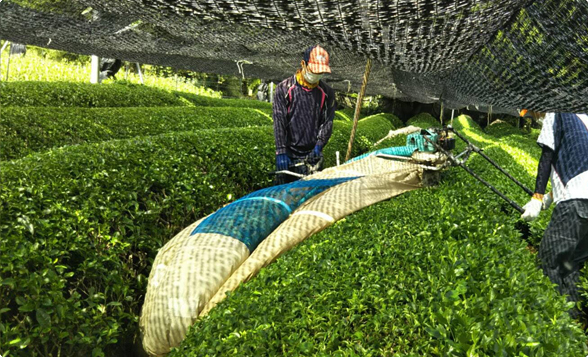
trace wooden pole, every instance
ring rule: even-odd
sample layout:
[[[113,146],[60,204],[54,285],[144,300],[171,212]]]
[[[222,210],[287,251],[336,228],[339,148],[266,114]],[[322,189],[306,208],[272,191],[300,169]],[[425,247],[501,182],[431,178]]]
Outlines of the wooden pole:
[[[144,84],[144,81],[142,72],[140,66],[140,65],[137,61],[136,65],[137,69],[140,79],[141,84]]]
[[[443,101],[441,101],[440,116],[440,121],[442,127],[443,125],[443,117],[444,105]]]
[[[488,113],[487,122],[487,126],[489,126],[491,122],[492,110],[492,105],[490,105]]]
[[[354,116],[354,121],[353,125],[346,155],[345,161],[349,161],[350,157],[353,143],[359,118],[359,116],[363,99],[367,85],[368,80],[371,69],[371,58],[368,58],[366,65],[361,89],[360,90],[357,101]]]

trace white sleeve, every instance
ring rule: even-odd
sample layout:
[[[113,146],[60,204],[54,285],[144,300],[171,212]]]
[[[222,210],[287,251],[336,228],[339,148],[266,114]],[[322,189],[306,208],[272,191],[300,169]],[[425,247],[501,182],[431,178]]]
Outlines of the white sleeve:
[[[543,121],[543,125],[540,134],[538,138],[537,143],[542,146],[546,146],[555,151],[555,140],[554,131],[555,117],[555,113],[546,113],[545,119]]]

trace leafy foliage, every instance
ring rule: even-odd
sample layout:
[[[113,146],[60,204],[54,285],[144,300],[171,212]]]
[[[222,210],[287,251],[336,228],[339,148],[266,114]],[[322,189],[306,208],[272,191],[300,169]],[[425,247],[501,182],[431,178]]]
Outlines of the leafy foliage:
[[[155,135],[163,133],[227,127],[247,127],[273,125],[267,114],[255,109],[191,107],[144,108],[66,108],[6,107],[0,110],[0,160],[7,160],[19,158],[31,153],[45,150],[55,147],[91,142],[98,142],[116,139]]]
[[[116,342],[134,328],[151,263],[159,247],[186,226],[231,200],[267,185],[271,181],[267,172],[273,169],[273,137],[271,128],[261,128],[190,132],[67,147],[0,164],[0,257],[1,295],[0,346],[11,346],[18,355],[72,355],[73,351],[88,356],[93,348],[101,349]],[[17,353],[19,347],[31,346]]]
[[[0,82],[0,107],[8,106],[39,107],[43,106],[66,107],[139,107],[175,106],[185,105],[174,94],[160,89],[133,84],[125,85],[116,83],[96,85],[88,83],[24,81],[26,82]]]
[[[534,256],[527,248],[514,224],[518,215],[508,208],[492,193],[459,168],[452,168],[439,187],[414,191],[392,200],[368,207],[303,242],[261,271],[259,275],[239,288],[201,320],[197,321],[180,347],[169,356],[257,355],[413,356],[586,356],[585,334],[567,313],[569,305],[537,267]],[[459,117],[456,124],[472,140],[486,145],[486,137],[467,117]],[[499,164],[513,168],[522,158],[505,154],[496,157]],[[475,159],[469,164],[477,171],[485,170],[488,163]],[[495,170],[486,172],[492,181],[501,181],[501,174]],[[490,155],[504,153],[497,150]]]
[[[90,56],[81,54],[32,46],[27,45],[27,51],[26,56],[12,56],[10,60],[10,68],[9,77],[10,81],[54,81],[77,82],[88,82],[91,75],[91,65]],[[140,65],[142,75],[138,73],[137,64],[123,61],[123,66],[116,76],[117,79],[106,79],[101,83],[106,84],[114,81],[118,84],[125,85],[133,83],[138,84],[144,83],[146,86],[169,90],[192,93],[213,97],[220,97],[221,93],[216,92],[209,88],[205,88],[196,77],[207,77],[207,74],[171,69],[172,68],[144,64]],[[53,0],[36,0],[31,3],[35,6],[60,6],[59,1]],[[86,11],[87,6],[73,12],[86,18],[92,16],[92,11]],[[6,66],[8,61],[7,55],[1,58],[2,65]],[[75,6],[79,4],[66,0]]]
[[[504,121],[497,120],[493,122],[489,126],[485,128],[485,132],[490,135],[497,137],[500,137],[512,135],[522,135],[523,133],[521,130]]]
[[[441,127],[441,125],[439,121],[430,114],[428,113],[421,113],[409,119],[406,123],[406,126],[411,125],[423,128],[437,127]]]
[[[124,337],[133,335],[148,273],[158,248],[184,227],[235,198],[268,185],[272,178],[268,173],[274,169],[274,147],[273,128],[266,126],[255,128],[204,130],[56,148],[43,154],[33,154],[23,159],[0,163],[0,181],[7,184],[0,187],[0,259],[4,262],[0,269],[1,283],[9,289],[0,293],[0,306],[7,306],[0,316],[0,346],[11,346],[15,355],[71,355],[74,351],[89,355],[91,350],[104,351]],[[389,130],[390,122],[381,117],[363,120],[357,135],[382,136]],[[332,149],[345,150],[347,141],[341,146],[335,141],[329,144]],[[350,130],[350,125],[335,129],[336,138],[341,130]],[[224,108],[228,118],[233,110]],[[113,127],[111,131],[130,130]],[[382,128],[380,135],[376,135],[376,128]]]
[[[273,104],[261,101],[245,99],[221,99],[198,95],[190,93],[180,92],[176,92],[176,94],[184,98],[189,102],[196,106],[208,106],[231,107],[249,108],[264,109],[271,109]]]
[[[483,149],[486,155],[498,162],[503,168],[527,187],[533,190],[535,182],[538,160],[541,154],[541,149],[533,139],[518,135],[511,135],[496,137],[485,134],[478,125],[467,117],[459,116],[454,124],[455,128],[466,135],[473,144]],[[501,174],[482,158],[474,154],[470,160],[477,168],[476,172],[485,178],[498,189],[521,206],[525,204],[530,198],[522,189]],[[527,241],[533,246],[538,247],[544,231],[551,216],[552,208],[540,215],[539,219],[528,224],[523,225]],[[508,217],[510,225],[521,227],[518,214],[514,213]],[[502,202],[503,210],[510,210],[510,206]],[[490,192],[487,188],[482,186],[481,189]],[[496,196],[496,200],[502,200]]]
[[[386,135],[392,127],[389,120],[382,116],[378,115],[374,115],[363,119],[358,122],[356,133],[353,144],[351,157],[354,157],[372,150],[373,143]],[[353,122],[333,121],[333,133],[323,152],[325,160],[325,167],[336,166],[336,151],[339,151],[340,157],[340,162],[344,161],[353,124]]]

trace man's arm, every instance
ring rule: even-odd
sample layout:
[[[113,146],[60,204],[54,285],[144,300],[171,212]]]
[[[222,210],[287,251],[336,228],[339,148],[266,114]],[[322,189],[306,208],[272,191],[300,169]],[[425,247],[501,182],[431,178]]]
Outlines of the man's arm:
[[[523,208],[525,210],[521,217],[523,220],[532,221],[538,217],[542,208],[546,207],[550,204],[544,198],[546,188],[551,172],[552,161],[554,156],[554,152],[551,147],[545,144],[541,139],[541,133],[539,144],[542,148],[542,154],[539,162],[535,187],[535,191],[531,199]],[[544,125],[544,131],[546,128],[544,123]]]
[[[333,90],[331,89],[327,91],[328,95],[327,105],[328,105],[327,109],[326,118],[319,128],[319,131],[316,145],[322,148],[329,140],[332,133],[333,125],[333,121],[337,107],[337,104],[335,98],[335,94]],[[321,117],[322,120],[325,117]]]
[[[542,146],[542,152],[538,167],[537,176],[536,180],[534,197],[541,199],[545,192],[549,179],[551,172],[552,162],[554,154],[554,151],[550,148],[546,146]]]
[[[287,101],[285,97],[284,86],[278,85],[274,96],[273,105],[273,112],[274,132],[276,148],[276,155],[285,154],[286,152],[287,124],[288,126],[287,109]]]

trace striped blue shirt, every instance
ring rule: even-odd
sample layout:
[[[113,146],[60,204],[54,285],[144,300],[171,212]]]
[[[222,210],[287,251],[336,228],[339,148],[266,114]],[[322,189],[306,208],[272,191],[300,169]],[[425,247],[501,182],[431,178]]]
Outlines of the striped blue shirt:
[[[547,113],[543,123],[543,127],[538,138],[538,145],[550,147],[554,152],[552,163],[551,179],[554,202],[558,202],[573,199],[588,199],[588,115],[584,114],[564,113]]]
[[[274,134],[276,145],[276,155],[285,153],[294,158],[302,158],[308,155],[316,145],[325,146],[332,133],[333,120],[336,108],[335,94],[331,87],[321,81],[317,87],[310,89],[298,84],[295,75],[286,79],[277,85],[273,105]]]

